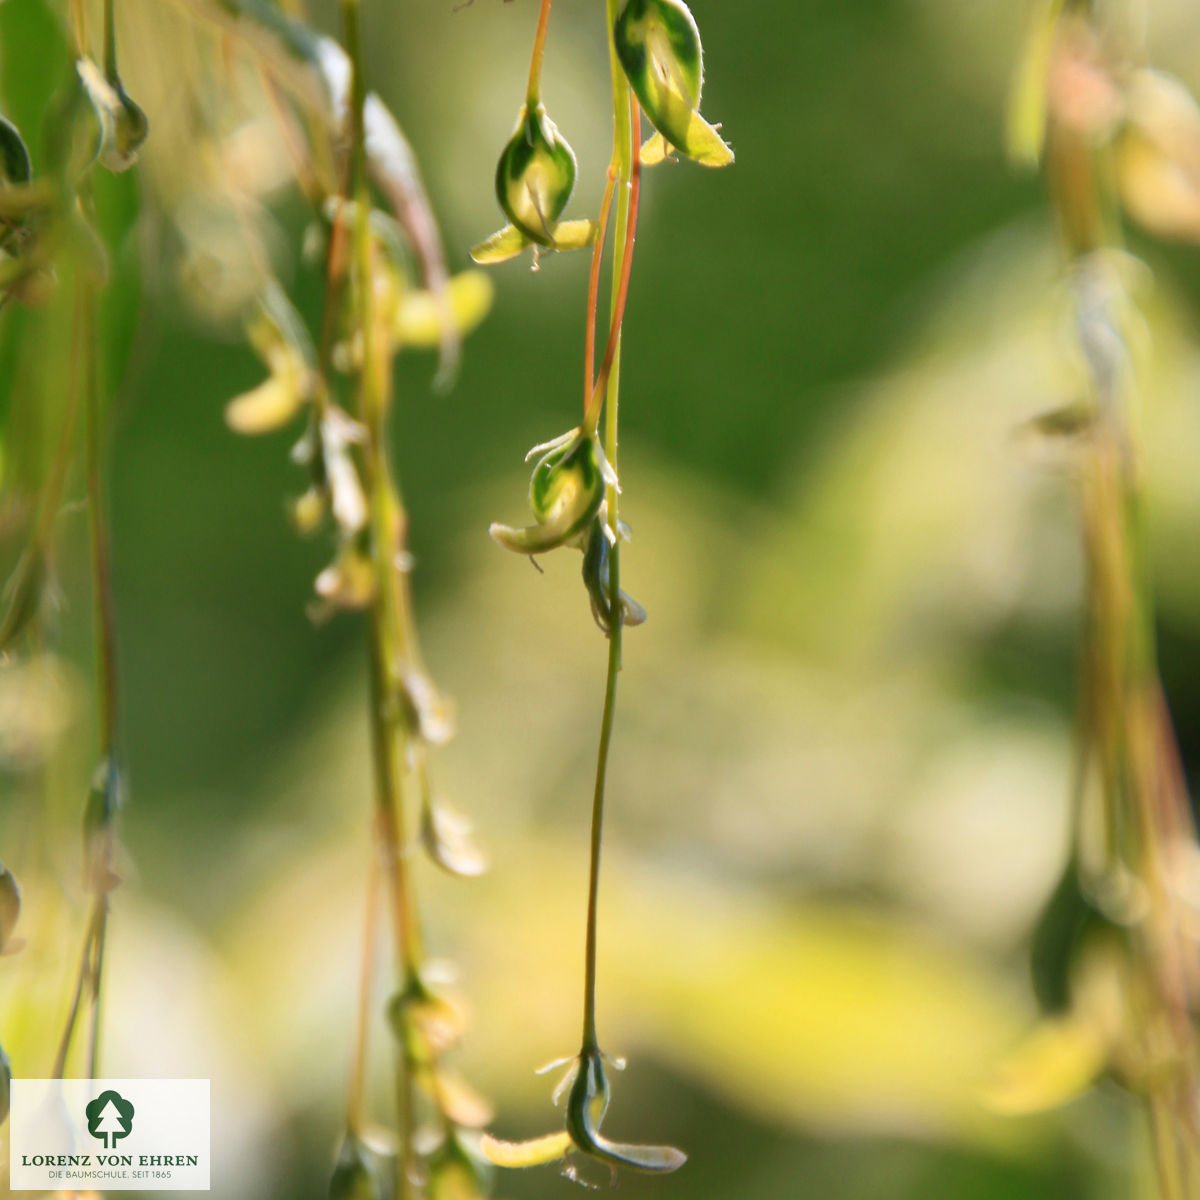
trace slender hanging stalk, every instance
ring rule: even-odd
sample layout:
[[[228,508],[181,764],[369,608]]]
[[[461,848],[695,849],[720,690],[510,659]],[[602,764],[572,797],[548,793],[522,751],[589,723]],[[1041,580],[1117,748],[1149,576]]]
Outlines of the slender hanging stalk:
[[[103,499],[104,424],[97,358],[96,288],[90,280],[76,281],[76,304],[85,416],[85,472],[91,555],[97,737],[97,766],[84,815],[84,883],[92,898],[71,1004],[54,1062],[53,1077],[63,1076],[84,999],[88,1002],[90,1015],[86,1061],[89,1078],[98,1075],[101,1037],[101,994],[107,936],[110,892],[117,882],[113,860],[116,815],[120,803],[117,740],[118,689],[109,546]]]
[[[617,192],[609,340],[599,378],[593,384],[587,407],[591,411],[599,394],[605,397],[605,454],[612,468],[617,471],[619,419],[621,337],[634,251],[640,180],[640,163],[635,153],[637,108],[610,37],[613,88],[614,146],[609,178]],[[596,973],[599,890],[607,771],[616,709],[618,675],[621,668],[624,620],[621,614],[620,577],[619,492],[614,482],[606,486],[605,504],[611,544],[609,552],[609,604],[615,616],[609,633],[605,691],[592,806],[585,953],[584,1005],[581,1056],[599,1049],[596,1025]],[[616,18],[617,0],[607,0],[611,27]],[[594,293],[589,295],[589,329],[594,329]]]
[[[377,333],[369,224],[370,200],[365,170],[365,80],[358,0],[342,0],[344,39],[352,64],[349,191],[357,208],[352,237],[358,287],[355,299],[364,355],[359,380],[359,416],[366,430],[365,480],[370,516],[371,560],[375,577],[374,596],[368,616],[369,702],[371,739],[376,791],[376,833],[391,900],[395,954],[404,971],[401,989],[414,972],[420,953],[420,939],[404,844],[401,775],[390,673],[397,628],[393,606],[396,544],[395,507],[387,463],[385,417],[389,379],[384,377],[377,348]],[[402,1199],[412,1195],[416,1134],[414,1065],[407,1040],[403,1039],[397,1049],[396,1093],[401,1136],[396,1175],[397,1192]]]
[[[388,420],[392,407],[392,362],[399,339],[387,322],[380,291],[388,285],[388,269],[372,220],[367,141],[368,109],[359,0],[342,0],[343,35],[352,76],[347,117],[349,147],[343,193],[334,200],[326,272],[326,292],[310,433],[319,436],[332,414],[330,373],[339,316],[346,315],[359,358],[354,381],[366,528],[352,533],[348,544],[361,548],[370,584],[365,607],[369,720],[374,780],[373,861],[368,881],[367,915],[347,1105],[349,1157],[344,1149],[331,1195],[357,1195],[371,1177],[361,1149],[364,1120],[370,983],[373,976],[375,871],[385,882],[397,978],[388,1014],[395,1036],[395,1089],[398,1142],[393,1189],[402,1200],[422,1194],[446,1170],[469,1176],[472,1189],[480,1186],[459,1137],[465,1122],[477,1120],[446,1087],[440,1059],[456,1032],[457,1011],[430,990],[424,978],[425,950],[418,902],[412,876],[411,833],[419,809],[428,844],[438,839],[427,755],[431,736],[417,693],[428,686],[418,640],[409,578],[408,519],[390,457]],[[434,1152],[417,1146],[423,1107],[429,1111],[440,1139]]]
[[[620,520],[618,468],[622,341],[637,235],[643,162],[653,165],[677,153],[711,167],[732,163],[732,151],[698,112],[703,70],[699,31],[683,0],[605,0],[613,117],[613,146],[597,221],[560,220],[575,183],[576,158],[539,100],[550,2],[541,4],[526,98],[515,132],[501,154],[496,175],[496,198],[511,223],[471,250],[476,262],[497,264],[532,248],[536,270],[539,254],[592,247],[587,289],[582,420],[573,430],[534,448],[528,458],[537,458],[529,491],[535,524],[521,529],[495,523],[489,533],[501,547],[530,557],[568,546],[583,551],[583,577],[594,619],[608,639],[605,686],[591,810],[580,1053],[559,1064],[569,1068],[554,1097],[568,1093],[564,1131],[517,1144],[484,1137],[483,1150],[499,1166],[522,1167],[562,1159],[564,1174],[577,1179],[576,1152],[609,1165],[647,1172],[671,1172],[683,1164],[686,1155],[670,1146],[615,1143],[600,1133],[610,1098],[604,1063],[623,1066],[602,1053],[597,1026],[597,954],[601,868],[608,769],[614,731],[625,627],[642,623],[646,612],[621,589],[621,544],[628,531]],[[612,266],[604,353],[597,372],[596,360],[602,264],[612,225]],[[641,145],[642,113],[658,131],[645,148]]]
[[[540,83],[551,9],[553,0],[541,0],[538,23],[531,60],[526,97],[526,103],[531,109],[540,102]]]
[[[1162,88],[1162,77],[1131,66],[1140,55],[1114,59],[1120,40],[1104,25],[1113,13],[1085,0],[1045,5],[1037,45],[1043,47],[1046,101],[1043,154],[1046,180],[1070,280],[1085,395],[1075,476],[1086,571],[1085,617],[1080,661],[1072,854],[1058,894],[1079,896],[1080,926],[1097,932],[1067,948],[1067,966],[1080,971],[1113,960],[1126,1012],[1108,1065],[1146,1104],[1160,1191],[1165,1200],[1192,1200],[1200,1183],[1200,1066],[1192,1017],[1197,990],[1196,945],[1180,873],[1196,848],[1196,833],[1158,670],[1146,529],[1143,459],[1125,309],[1130,308],[1121,277],[1121,138],[1140,136],[1135,123],[1122,127],[1123,109],[1137,122],[1136,87]],[[1093,776],[1098,784],[1099,821],[1088,823],[1088,783]],[[1061,919],[1053,901],[1039,930]],[[1094,829],[1103,835],[1097,852]]]

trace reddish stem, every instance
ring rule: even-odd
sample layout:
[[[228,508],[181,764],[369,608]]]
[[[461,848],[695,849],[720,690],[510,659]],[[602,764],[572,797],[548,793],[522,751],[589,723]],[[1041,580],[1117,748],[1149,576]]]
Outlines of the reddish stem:
[[[598,219],[599,231],[593,250],[589,284],[585,346],[585,384],[584,403],[586,411],[594,389],[595,341],[599,284],[604,246],[616,181],[616,171],[610,166],[605,190]]]

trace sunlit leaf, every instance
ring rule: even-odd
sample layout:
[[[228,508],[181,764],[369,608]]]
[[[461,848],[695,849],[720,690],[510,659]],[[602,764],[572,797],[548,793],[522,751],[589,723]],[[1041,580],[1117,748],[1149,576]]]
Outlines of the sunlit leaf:
[[[513,225],[508,225],[473,247],[470,252],[471,258],[479,265],[492,265],[509,260],[519,255],[531,244],[530,240]]]
[[[395,328],[397,336],[404,345],[419,348],[437,348],[443,339],[444,308],[430,291],[416,289],[403,291],[396,312]],[[494,288],[489,277],[480,271],[464,271],[449,280],[448,293],[449,306],[456,332],[461,337],[470,333],[480,324],[491,308],[494,295]]]
[[[614,42],[622,65],[645,113],[658,132],[682,153],[705,166],[720,167],[731,163],[735,157],[716,129],[699,115],[703,76],[703,54],[698,27],[684,0],[628,0],[614,28]]]
[[[244,435],[254,435],[272,432],[289,424],[305,405],[302,377],[295,370],[270,376],[256,387],[236,397],[226,405],[225,419],[230,429]]]
[[[1091,1087],[1105,1067],[1108,1051],[1107,1041],[1101,1032],[1085,1020],[1069,1016],[1044,1020],[1027,1037],[997,1068],[993,1080],[983,1091],[984,1102],[995,1111],[1009,1115],[1039,1112],[1058,1107],[1080,1096]]]
[[[594,244],[599,233],[599,225],[597,221],[587,218],[557,222],[553,229],[553,244],[551,248],[557,251],[565,251],[587,248]]]
[[[1009,153],[1015,161],[1036,165],[1040,160],[1046,129],[1049,80],[1052,52],[1059,18],[1064,6],[1064,0],[1038,0],[1015,76],[1008,110],[1006,135]]]
[[[1137,72],[1129,85],[1128,121],[1115,146],[1116,177],[1122,202],[1132,217],[1156,236],[1200,242],[1200,107],[1182,83],[1159,72],[1144,70]]]
[[[481,1138],[480,1149],[489,1161],[498,1166],[508,1168],[522,1168],[546,1164],[561,1159],[571,1146],[571,1138],[564,1130],[540,1137],[518,1142],[503,1141],[486,1134]]]

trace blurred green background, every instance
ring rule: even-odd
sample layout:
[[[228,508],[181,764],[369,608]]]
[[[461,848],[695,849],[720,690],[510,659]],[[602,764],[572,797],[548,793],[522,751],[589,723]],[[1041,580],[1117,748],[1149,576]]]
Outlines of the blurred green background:
[[[1013,0],[694,0],[707,54],[706,110],[736,147],[737,166],[719,173],[671,165],[648,175],[627,324],[621,477],[633,541],[623,560],[627,586],[651,614],[627,639],[602,902],[600,1025],[609,1051],[629,1055],[606,1130],[683,1145],[692,1158],[681,1176],[620,1181],[636,1197],[1126,1197],[1143,1187],[1140,1117],[1106,1089],[1041,1118],[996,1116],[978,1098],[995,1062],[1034,1019],[1022,946],[1063,854],[1080,565],[1069,485],[1059,463],[1018,434],[1024,420],[1062,400],[1071,330],[1040,184],[1005,163],[1002,114],[1024,14]],[[212,1077],[217,1195],[226,1200],[321,1197],[338,1128],[356,979],[369,792],[361,626],[346,616],[314,629],[304,608],[329,546],[292,535],[283,505],[303,484],[286,457],[293,434],[239,440],[224,427],[223,404],[263,374],[234,330],[201,321],[181,297],[176,257],[147,240],[141,324],[114,427],[111,499],[129,805],[123,824],[131,878],[116,900],[105,1056],[106,1072]],[[578,404],[587,256],[499,268],[495,312],[470,342],[455,392],[434,396],[427,357],[400,364],[395,432],[417,566],[414,578],[431,673],[457,701],[459,734],[435,764],[444,792],[476,822],[494,865],[478,883],[421,874],[431,945],[455,963],[474,1016],[461,1067],[496,1102],[500,1136],[526,1136],[558,1125],[538,1064],[573,1051],[578,1025],[588,809],[605,658],[570,554],[538,575],[488,542],[489,521],[524,521],[525,449],[570,427]],[[401,119],[420,157],[454,267],[500,221],[490,182],[523,90],[535,0],[395,0],[366,6],[371,80]],[[1135,246],[1148,260],[1144,397],[1164,673],[1189,768],[1200,766],[1200,609],[1195,539],[1200,513],[1196,252]],[[48,933],[0,978],[0,1034],[19,1074],[38,1075],[64,1005],[79,916],[72,798],[48,844],[61,869],[26,890],[30,926]],[[560,0],[554,11],[543,94],[581,159],[573,216],[596,210],[608,151],[605,38],[597,0]],[[89,755],[82,518],[64,517],[62,659],[51,684],[0,671],[0,711],[16,731],[49,687],[66,795]],[[40,0],[0,5],[0,89],[11,109],[36,111],[53,37]],[[1157,0],[1148,27],[1156,61],[1200,84],[1200,20],[1188,0]],[[308,316],[318,312],[320,279],[297,261],[304,209],[284,191],[271,204],[279,267]],[[31,860],[33,775],[15,732],[5,744],[3,834]],[[551,1169],[498,1179],[498,1196],[535,1198],[570,1192]],[[381,1097],[391,1056],[376,1033]]]

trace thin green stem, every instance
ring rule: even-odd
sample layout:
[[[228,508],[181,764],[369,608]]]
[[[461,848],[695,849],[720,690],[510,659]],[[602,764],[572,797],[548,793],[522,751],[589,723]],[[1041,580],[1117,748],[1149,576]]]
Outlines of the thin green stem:
[[[91,545],[97,717],[100,760],[111,759],[115,751],[118,695],[114,618],[109,547],[103,504],[102,468],[103,446],[103,416],[101,408],[96,350],[97,341],[95,293],[91,286],[84,284],[82,297],[85,412],[85,468]]]
[[[541,0],[538,22],[532,55],[526,97],[526,105],[531,111],[540,101],[540,85],[552,0]]]
[[[606,0],[613,88],[614,142],[613,162],[616,174],[617,206],[610,313],[610,353],[607,353],[605,451],[610,464],[617,469],[621,331],[632,254],[631,229],[636,224],[636,192],[632,185],[637,173],[633,127],[634,108],[631,93],[611,35],[619,13],[619,0]],[[615,486],[609,485],[606,492],[606,509],[612,543],[609,560],[610,609],[613,615],[608,648],[605,694],[592,805],[585,954],[584,1002],[581,1055],[599,1049],[596,1016],[598,911],[604,811],[608,763],[615,718],[618,678],[622,658],[623,624],[620,596],[619,496]]]
[[[378,870],[377,850],[373,838],[367,873],[365,911],[363,925],[358,1004],[356,1009],[347,1104],[347,1129],[357,1137],[362,1132],[365,1103],[368,1035],[373,972],[375,958]]]
[[[390,410],[392,349],[374,293],[376,251],[369,226],[371,201],[366,173],[363,59],[358,0],[342,0],[346,40],[354,74],[351,101],[351,150],[347,192],[354,199],[356,217],[352,233],[357,323],[363,354],[359,381],[358,414],[366,432],[363,454],[364,482],[368,494],[370,554],[375,587],[368,617],[368,643],[372,745],[376,790],[376,828],[390,895],[402,996],[420,982],[424,954],[421,924],[407,854],[406,743],[421,736],[412,725],[404,691],[408,673],[422,669],[406,573],[407,517],[388,455],[387,418]],[[427,1067],[435,1082],[434,1103],[444,1124],[448,1124],[444,1100],[436,1088],[436,1054],[416,1025],[397,1030],[397,1068],[396,1083],[400,1150],[397,1161],[397,1190],[401,1199],[412,1195],[416,1186],[417,1144],[417,1075]]]
[[[1136,411],[1125,380],[1117,287],[1104,270],[1103,256],[1121,243],[1107,150],[1066,123],[1051,123],[1047,142],[1047,178],[1061,240],[1077,284],[1076,315],[1095,415],[1079,475],[1088,594],[1081,676],[1086,686],[1079,729],[1096,758],[1103,795],[1109,875],[1124,890],[1130,876],[1136,879],[1144,909],[1131,925],[1133,1002],[1141,1001],[1146,1080],[1144,1097],[1152,1129],[1160,1191],[1165,1200],[1191,1194],[1191,1180],[1200,1157],[1200,1137],[1192,1107],[1197,1078],[1188,982],[1191,952],[1181,932],[1185,926],[1169,876],[1169,860],[1182,839],[1194,843],[1189,800],[1178,773],[1172,771],[1173,735],[1163,707],[1154,638],[1154,603],[1149,579]]]
[[[103,10],[104,24],[104,33],[103,54],[105,75],[109,83],[114,83],[118,78],[115,25],[115,0],[104,0]]]
[[[101,914],[102,897],[96,897],[93,901],[79,958],[72,998],[51,1071],[51,1078],[59,1079],[63,1078],[73,1036],[76,1028],[86,986],[90,977],[93,960],[93,949]]]
[[[101,894],[96,897],[98,919],[93,944],[91,975],[91,1019],[89,1031],[88,1074],[90,1078],[97,1078],[99,1074],[103,968],[107,938],[108,915],[109,909],[107,895]]]

